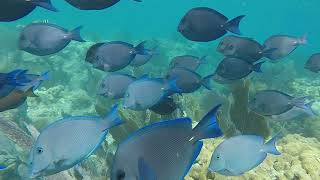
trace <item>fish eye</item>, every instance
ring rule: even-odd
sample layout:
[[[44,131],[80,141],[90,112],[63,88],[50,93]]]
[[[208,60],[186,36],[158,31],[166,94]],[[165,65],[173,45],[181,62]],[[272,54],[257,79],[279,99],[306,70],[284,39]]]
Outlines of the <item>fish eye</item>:
[[[37,149],[37,153],[39,154],[43,153],[43,148],[39,147]]]
[[[129,93],[128,93],[124,96],[129,97]]]
[[[122,170],[117,170],[117,180],[123,180],[124,179],[126,175],[124,171]]]
[[[219,160],[220,158],[220,156],[215,157]]]
[[[229,45],[228,47],[231,51],[234,47],[233,45]]]

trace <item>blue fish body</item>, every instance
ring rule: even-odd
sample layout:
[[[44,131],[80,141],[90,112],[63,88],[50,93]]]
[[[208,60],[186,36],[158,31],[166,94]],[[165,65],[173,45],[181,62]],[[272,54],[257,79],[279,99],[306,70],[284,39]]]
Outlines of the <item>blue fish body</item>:
[[[51,124],[42,131],[36,141],[30,153],[30,163],[29,170],[31,178],[42,176],[51,175],[68,169],[74,166],[90,156],[101,144],[105,139],[109,128],[116,126],[122,123],[117,114],[117,106],[114,106],[111,111],[106,117],[78,116],[65,118]]]
[[[181,180],[185,177],[201,151],[202,145],[201,139],[217,137],[223,135],[216,121],[216,113],[219,107],[219,105],[210,111],[198,124],[193,130],[192,127],[192,120],[189,118],[184,118],[173,120],[163,121],[149,125],[132,134],[130,137],[120,144],[116,152],[111,172],[111,180],[117,180],[122,178],[123,180],[136,179],[139,174],[145,174],[152,179]],[[141,173],[141,169],[139,165],[142,158],[147,166],[145,169],[149,169],[149,173]],[[146,177],[142,178],[143,179],[147,179]]]
[[[256,167],[262,163],[267,156],[268,153],[276,155],[280,155],[280,152],[276,148],[276,143],[277,137],[272,138],[269,142],[265,143],[263,137],[258,136],[254,135],[240,135],[228,139],[221,143],[215,150],[212,156],[211,161],[209,167],[209,172],[216,172],[223,175],[230,176],[237,176],[242,175],[246,172]]]

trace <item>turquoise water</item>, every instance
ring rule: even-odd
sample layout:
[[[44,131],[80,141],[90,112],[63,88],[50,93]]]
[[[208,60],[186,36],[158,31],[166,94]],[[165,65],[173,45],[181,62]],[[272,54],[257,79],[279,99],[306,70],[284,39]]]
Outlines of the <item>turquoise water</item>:
[[[224,104],[219,120],[225,135],[224,137],[206,141],[206,147],[185,179],[188,180],[219,179],[320,179],[320,117],[302,117],[286,121],[272,121],[265,118],[249,115],[245,111],[247,101],[245,97],[263,89],[277,89],[295,96],[312,96],[316,102],[313,107],[315,111],[320,113],[320,82],[318,74],[309,72],[303,68],[305,62],[313,53],[320,52],[320,26],[318,22],[320,1],[316,0],[272,0],[266,1],[248,0],[145,0],[140,3],[130,0],[123,0],[112,7],[98,11],[81,11],[60,0],[53,0],[54,6],[59,10],[58,14],[38,7],[27,16],[14,22],[0,22],[0,57],[3,61],[0,72],[7,72],[17,68],[28,69],[30,73],[40,74],[49,70],[49,80],[42,83],[41,87],[34,93],[40,97],[28,97],[27,101],[18,108],[0,113],[0,117],[4,120],[0,126],[0,164],[5,164],[8,168],[0,172],[0,180],[26,179],[28,158],[30,147],[39,131],[51,123],[63,117],[74,115],[101,115],[115,103],[122,103],[122,101],[112,100],[97,95],[100,82],[106,73],[95,69],[84,61],[86,52],[93,43],[114,40],[126,41],[133,44],[146,40],[149,47],[158,46],[159,55],[154,57],[149,63],[139,68],[128,67],[121,71],[138,77],[144,74],[155,76],[165,76],[171,57],[187,54],[199,56],[207,55],[207,64],[200,67],[199,73],[203,76],[213,73],[217,64],[223,57],[215,51],[220,39],[206,43],[192,42],[187,40],[177,31],[177,27],[184,14],[193,7],[210,7],[222,13],[230,19],[242,14],[246,16],[239,26],[243,36],[253,38],[261,43],[271,35],[280,34],[299,36],[307,35],[308,43],[298,48],[291,54],[277,63],[265,62],[262,74],[254,74],[235,85],[223,85],[213,82],[213,90],[209,91],[203,88],[194,93],[175,97],[181,106],[182,111],[163,116],[147,111],[139,112],[121,109],[121,117],[127,122],[123,128],[115,128],[96,152],[77,167],[49,177],[38,178],[52,180],[109,179],[113,155],[119,143],[136,130],[153,122],[185,116],[191,117],[195,123],[214,105],[220,103]],[[282,128],[283,136],[278,142],[282,155],[269,157],[262,165],[239,177],[228,177],[206,171],[214,148],[228,136],[233,136],[238,132],[262,135],[267,139],[278,133]],[[61,52],[50,56],[38,57],[19,50],[15,47],[21,27],[35,21],[45,21],[70,29],[80,25],[84,27],[81,33],[86,43],[73,42]]]

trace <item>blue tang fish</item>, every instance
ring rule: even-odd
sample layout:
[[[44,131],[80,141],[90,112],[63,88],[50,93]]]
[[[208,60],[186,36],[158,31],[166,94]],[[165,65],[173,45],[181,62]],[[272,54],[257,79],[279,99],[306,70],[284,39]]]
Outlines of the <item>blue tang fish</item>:
[[[68,169],[74,166],[90,156],[102,143],[108,133],[108,129],[121,124],[122,120],[118,117],[117,110],[118,105],[115,105],[105,117],[85,116],[75,116],[62,119],[51,124],[42,131],[38,137],[30,153],[30,163],[29,170],[31,178],[42,176],[51,175]]]
[[[53,54],[58,52],[65,48],[72,40],[80,42],[86,42],[82,38],[80,34],[81,26],[74,29],[74,30],[70,31],[54,24],[44,23],[33,23],[28,25],[24,28],[20,34],[19,41],[19,48],[22,50],[34,55],[40,56],[44,56]]]
[[[111,180],[135,180],[139,179],[177,180],[182,180],[187,174],[201,151],[203,144],[202,139],[218,137],[222,135],[222,133],[216,121],[216,113],[220,106],[220,104],[211,110],[202,119],[193,130],[192,127],[192,120],[189,118],[184,118],[158,122],[147,126],[137,131],[119,145],[115,155],[111,173]],[[141,175],[145,175],[142,178]]]
[[[94,68],[104,71],[109,72],[114,72],[122,69],[129,65],[136,56],[138,54],[145,55],[146,53],[144,46],[144,42],[142,42],[136,46],[133,45],[126,42],[118,41],[110,41],[112,42],[104,43],[98,43],[91,46],[87,52],[85,60],[93,65]]]
[[[162,79],[150,78],[146,76],[144,76],[129,85],[124,98],[123,106],[124,108],[128,108],[134,110],[144,110],[150,108],[158,103],[173,92],[179,93],[180,91],[181,90],[177,87],[176,80],[174,79],[169,81],[165,81]]]
[[[103,96],[108,97],[112,99],[116,99],[123,98],[127,89],[129,85],[130,84],[136,80],[136,78],[130,75],[122,73],[111,73],[107,75],[102,81],[99,88],[99,94]]]
[[[242,175],[246,172],[256,167],[262,163],[267,156],[268,152],[270,154],[278,155],[282,154],[276,149],[276,143],[277,137],[273,138],[265,144],[263,137],[254,135],[240,135],[228,139],[221,143],[215,150],[212,156],[211,161],[209,167],[209,172],[216,172],[223,175],[230,176],[237,176]]]

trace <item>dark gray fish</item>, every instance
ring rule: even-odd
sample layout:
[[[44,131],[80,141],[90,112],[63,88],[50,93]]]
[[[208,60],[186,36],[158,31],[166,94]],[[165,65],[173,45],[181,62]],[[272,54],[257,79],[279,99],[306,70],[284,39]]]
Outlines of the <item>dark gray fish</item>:
[[[255,62],[259,60],[264,56],[272,52],[269,52],[273,50],[268,51],[264,51],[264,47],[259,43],[253,39],[245,37],[240,37],[232,35],[231,35],[224,37],[222,41],[220,43],[217,48],[217,51],[224,55],[224,56],[238,58],[245,60],[251,63]]]
[[[297,37],[285,35],[275,35],[268,38],[264,43],[265,50],[274,49],[273,52],[266,55],[264,56],[271,60],[278,60],[287,56],[291,53],[300,45],[308,44],[307,43],[306,36],[301,37]]]
[[[37,7],[41,7],[47,9],[51,11],[57,12],[57,9],[51,4],[51,0],[1,0],[0,3],[0,21],[7,22],[14,21],[19,19],[22,18],[30,13]]]
[[[136,80],[136,78],[130,75],[119,73],[111,73],[113,74],[109,74],[102,80],[99,91],[99,94],[112,99],[116,99],[123,98],[127,89],[129,85],[130,84]]]
[[[73,40],[81,42],[85,42],[80,35],[81,26],[71,31],[69,31],[63,28],[53,24],[43,23],[32,23],[24,28],[20,34],[19,43],[19,48],[22,50],[35,55],[42,56],[50,55],[58,52],[63,49]]]
[[[254,71],[257,72],[262,72],[261,69],[261,65],[265,62],[260,62],[256,64],[252,64],[244,60],[236,58],[224,58],[219,64],[215,72],[218,76],[228,80],[234,80],[241,79],[247,76]]]
[[[90,48],[87,53],[86,57],[86,61],[94,65],[93,66],[93,67],[103,71],[110,72],[118,71],[119,70],[124,68],[132,62],[132,61],[136,56],[138,54],[146,55],[146,52],[144,48],[144,43],[146,42],[143,42],[139,44],[135,47],[131,44],[125,42],[119,41],[111,41],[113,42],[103,43],[98,43],[90,47]]]
[[[166,77],[166,79],[170,80],[177,79],[177,86],[181,89],[181,93],[190,93],[194,92],[200,88],[202,86],[204,86],[206,89],[211,90],[210,83],[210,81],[213,76],[214,75],[210,75],[203,78],[198,74],[197,73],[185,68],[172,68],[174,69],[170,69]]]
[[[307,69],[313,72],[318,73],[320,70],[320,53],[315,53],[317,54],[313,54],[305,64],[305,69]]]
[[[120,1],[121,0],[64,0],[66,1],[73,6],[79,9],[84,10],[100,10],[105,9],[114,5]],[[132,0],[138,2],[143,2],[140,0]]]
[[[203,144],[202,139],[220,137],[222,133],[217,123],[216,114],[220,106],[220,104],[214,108],[205,116],[201,120],[193,130],[192,127],[192,120],[189,118],[184,118],[166,121],[161,121],[147,126],[140,129],[134,133],[119,145],[115,154],[111,172],[111,180],[134,180],[138,179],[155,180],[182,180],[187,174],[201,151]],[[141,167],[141,159],[143,159],[146,168]]]
[[[173,98],[167,97],[165,98],[155,105],[150,108],[149,109],[154,112],[161,115],[165,115],[172,114],[178,107],[177,103],[175,102]]]
[[[285,93],[275,90],[264,90],[257,93],[256,93],[254,97],[250,100],[249,105],[250,109],[258,114],[265,116],[279,115],[287,112],[293,108],[296,107],[307,110],[312,112],[311,106],[309,106],[305,101],[310,97],[302,97],[296,98]]]
[[[185,55],[181,56],[178,56],[173,58],[170,63],[170,68],[174,68],[179,67],[188,69],[192,71],[196,71],[200,65],[205,63],[205,60],[206,56],[204,56],[200,58],[195,56],[189,55]]]
[[[158,54],[158,51],[157,53],[156,48],[152,48],[154,49],[145,49],[145,53],[144,55],[138,54],[135,56],[135,58],[131,61],[130,66],[134,67],[138,67],[143,65],[150,61],[153,56]]]
[[[213,9],[205,7],[198,7],[190,10],[185,15],[180,22],[178,27],[178,31],[186,38],[192,41],[207,42],[215,40],[225,35],[228,31],[237,34],[241,34],[239,28],[239,24],[244,15],[239,16],[229,21],[227,17]]]

